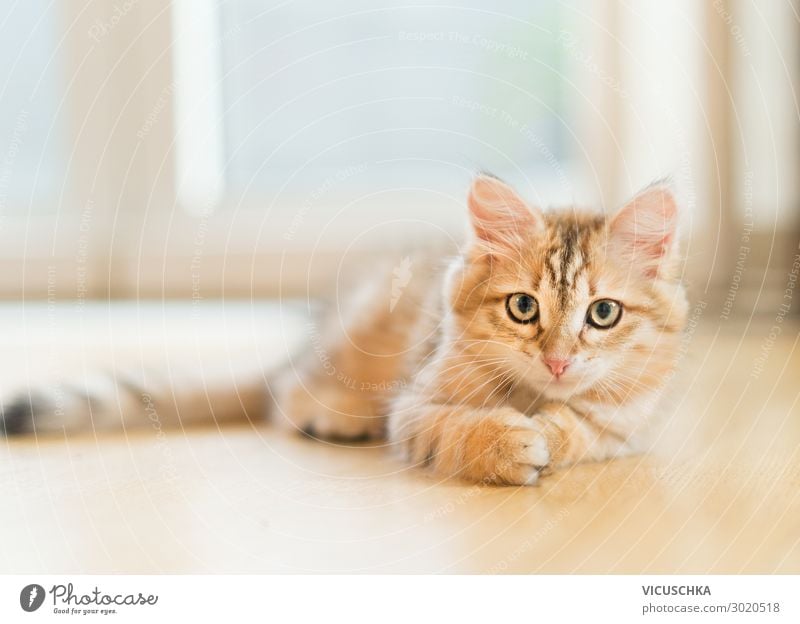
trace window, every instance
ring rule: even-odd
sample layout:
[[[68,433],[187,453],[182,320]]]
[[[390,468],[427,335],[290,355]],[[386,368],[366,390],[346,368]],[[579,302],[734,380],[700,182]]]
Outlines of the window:
[[[381,6],[357,0],[338,3],[291,2],[265,9],[263,3],[252,0],[222,3],[219,11],[225,124],[226,174],[234,196],[282,193],[301,196],[345,169],[364,172],[350,180],[367,192],[412,185],[448,192],[463,192],[463,172],[483,168],[511,175],[550,167],[549,161],[567,157],[570,121],[564,106],[564,53],[557,36],[561,11],[557,3],[514,0],[492,10],[473,7]]]
[[[737,240],[742,213],[724,198],[739,186],[758,188],[749,201],[763,203],[767,188],[787,220],[798,193],[787,172],[796,171],[794,108],[784,103],[760,103],[757,93],[791,93],[787,80],[796,73],[792,29],[766,26],[789,24],[784,9],[758,13],[762,29],[776,35],[774,47],[756,45],[763,33],[742,28],[749,13],[736,3],[704,6],[685,0],[667,4],[649,0],[635,4],[511,0],[494,7],[474,0],[453,7],[427,2],[203,0],[111,3],[31,1],[0,6],[0,90],[0,293],[4,296],[114,297],[312,294],[332,283],[347,261],[369,265],[376,255],[436,240],[459,239],[464,229],[464,192],[472,172],[486,169],[508,180],[537,203],[597,203],[609,210],[651,178],[672,172],[690,184],[693,237]],[[730,264],[717,247],[702,244],[703,259],[693,265],[727,283]],[[735,173],[744,153],[770,157],[752,159],[741,177]],[[760,91],[742,91],[753,74],[762,82]],[[775,176],[765,186],[759,166]]]
[[[55,213],[65,180],[65,158],[63,138],[63,95],[64,75],[58,34],[59,16],[55,10],[49,9],[47,0],[34,0],[26,3],[14,3],[0,17],[0,52],[3,62],[0,66],[0,214],[3,218]]]

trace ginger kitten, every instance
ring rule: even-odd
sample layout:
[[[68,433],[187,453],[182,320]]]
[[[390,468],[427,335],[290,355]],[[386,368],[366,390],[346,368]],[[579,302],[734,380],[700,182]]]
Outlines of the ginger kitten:
[[[347,309],[331,317],[329,327],[311,332],[308,348],[265,385],[261,376],[248,383],[212,388],[203,379],[190,383],[168,378],[152,383],[140,369],[124,377],[108,373],[91,380],[51,387],[41,384],[2,404],[0,431],[11,434],[82,431],[146,425],[156,416],[163,426],[264,414],[271,399],[273,420],[312,435],[330,439],[376,438],[386,435],[410,464],[476,482],[531,485],[545,470],[582,461],[602,460],[642,449],[644,433],[665,380],[674,368],[688,307],[678,276],[677,206],[668,188],[656,184],[639,195],[610,218],[577,211],[545,212],[527,205],[508,185],[484,174],[474,180],[467,198],[472,232],[460,255],[439,272],[434,268],[446,259],[417,260],[400,275],[384,275],[365,286]]]
[[[389,311],[389,280],[370,286],[338,328],[274,383],[278,419],[312,435],[330,438],[378,437],[385,433],[409,463],[472,481],[505,484],[533,484],[546,470],[582,461],[603,460],[642,449],[644,433],[664,381],[673,369],[687,313],[685,291],[678,278],[677,207],[672,193],[662,184],[648,188],[610,218],[579,211],[544,212],[529,205],[502,181],[483,174],[473,181],[468,198],[472,234],[462,253],[439,275],[415,275],[399,304]]]

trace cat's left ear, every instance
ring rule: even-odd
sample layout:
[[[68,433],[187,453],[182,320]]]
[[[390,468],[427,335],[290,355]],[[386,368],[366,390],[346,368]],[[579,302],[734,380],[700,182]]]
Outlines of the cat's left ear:
[[[500,180],[486,174],[480,174],[473,180],[468,197],[468,203],[473,231],[477,239],[492,246],[513,246],[524,239],[523,234],[539,231],[543,226],[543,217],[539,210],[530,206],[509,186]]]
[[[677,246],[677,231],[679,216],[678,205],[673,191],[667,183],[657,183],[644,190],[617,212],[610,222],[609,228],[610,244],[614,252],[622,256],[623,260],[642,270],[647,277],[665,276],[671,268]]]

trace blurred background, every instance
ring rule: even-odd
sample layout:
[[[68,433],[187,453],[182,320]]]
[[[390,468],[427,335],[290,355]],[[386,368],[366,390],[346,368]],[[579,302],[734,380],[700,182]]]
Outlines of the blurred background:
[[[1,0],[0,19],[0,296],[12,300],[202,299],[316,295],[350,263],[362,265],[376,254],[401,257],[408,245],[462,237],[465,187],[475,170],[489,170],[515,184],[531,201],[546,205],[578,202],[609,211],[651,180],[671,174],[685,203],[686,275],[694,294],[726,316],[776,313],[798,245],[799,220],[798,2],[745,0],[602,2],[509,0],[497,6],[473,0],[446,7],[434,3],[176,0],[172,2]]]

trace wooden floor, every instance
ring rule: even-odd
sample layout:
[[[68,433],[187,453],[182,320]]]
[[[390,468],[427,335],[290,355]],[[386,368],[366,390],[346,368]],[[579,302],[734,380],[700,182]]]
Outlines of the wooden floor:
[[[746,326],[719,322],[705,311],[688,339],[670,405],[664,411],[666,425],[648,456],[570,468],[546,478],[535,488],[479,487],[441,480],[398,463],[379,446],[338,447],[280,434],[266,424],[170,431],[144,430],[101,437],[0,441],[0,572],[36,573],[265,572],[437,572],[614,573],[800,572],[800,356],[797,327],[786,321],[774,342],[769,338],[771,323]],[[154,359],[173,367],[179,361],[272,363],[285,351],[284,338],[302,336],[303,315],[285,307],[209,304],[154,306],[93,307],[80,315],[72,309],[6,306],[0,310],[5,358],[3,388],[12,387],[19,379],[65,369],[79,372],[97,362]]]

